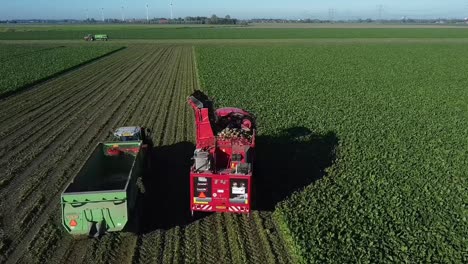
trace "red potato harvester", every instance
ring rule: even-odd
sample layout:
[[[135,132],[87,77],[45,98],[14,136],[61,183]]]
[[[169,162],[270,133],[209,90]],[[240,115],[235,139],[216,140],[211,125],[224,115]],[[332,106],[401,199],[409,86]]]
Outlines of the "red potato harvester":
[[[195,91],[187,100],[195,112],[196,134],[196,148],[194,154],[194,162],[190,172],[190,191],[191,199],[190,203],[192,215],[194,211],[215,212],[250,213],[251,207],[251,192],[252,172],[254,156],[256,130],[254,117],[248,111],[231,107],[214,110],[212,102],[206,95],[199,91]]]

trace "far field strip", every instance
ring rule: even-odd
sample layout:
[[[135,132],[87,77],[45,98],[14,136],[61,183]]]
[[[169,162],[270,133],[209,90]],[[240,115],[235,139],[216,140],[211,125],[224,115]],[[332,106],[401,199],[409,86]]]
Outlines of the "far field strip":
[[[326,28],[341,29],[365,29],[369,28],[376,29],[428,29],[461,28],[468,28],[468,24],[458,24],[454,25],[446,24],[419,24],[397,23],[393,24],[373,23],[251,23],[248,28],[269,28],[282,29],[287,28],[291,29],[296,28],[303,28],[308,29],[321,28],[328,29]]]
[[[151,44],[184,45],[226,45],[230,46],[250,44],[266,45],[302,45],[325,44],[410,44],[468,44],[468,37],[466,38],[326,38],[304,39],[160,39],[162,40],[154,39],[115,39],[109,40],[107,44],[124,45]],[[0,44],[84,44],[82,40],[0,40]],[[84,43],[86,45],[96,45],[96,43]]]
[[[111,40],[118,39],[223,39],[300,39],[335,38],[468,38],[468,26],[462,26],[451,28],[444,28],[430,27],[424,28],[420,27],[376,28],[367,27],[355,28],[346,27],[310,28],[281,28],[237,27],[187,27],[182,25],[179,27],[158,27],[130,25],[111,26],[99,25],[92,26],[87,25],[66,26],[36,27],[10,27],[4,28],[3,32],[0,31],[0,39],[7,40],[81,40],[88,34],[107,34]]]
[[[123,48],[123,46],[109,45],[100,45],[92,46],[80,44],[79,45],[71,44],[64,44],[52,43],[39,45],[26,43],[18,44],[12,44],[0,43],[0,76],[3,76],[0,80],[0,99],[36,84],[47,80],[101,58],[106,56]]]

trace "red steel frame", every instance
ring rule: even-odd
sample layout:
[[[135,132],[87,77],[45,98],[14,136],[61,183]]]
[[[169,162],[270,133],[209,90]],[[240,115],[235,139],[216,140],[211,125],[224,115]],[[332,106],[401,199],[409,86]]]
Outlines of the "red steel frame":
[[[247,174],[233,174],[229,168],[226,168],[218,170],[215,165],[213,170],[198,172],[195,171],[195,165],[190,170],[190,207],[193,215],[193,211],[216,212],[245,213],[250,213],[251,207],[252,168]],[[210,114],[214,114],[219,117],[223,117],[233,113],[238,113],[253,119],[251,114],[239,108],[221,108],[214,112],[199,101],[194,103],[190,96],[188,101],[195,113],[197,149],[206,149],[215,160],[224,157],[223,163],[237,166],[231,159],[233,151],[233,146],[242,149],[248,149],[250,157],[251,164],[253,164],[254,151],[255,147],[255,129],[253,129],[251,142],[244,139],[226,140],[219,139],[214,136],[212,125],[210,121]],[[232,184],[243,183],[247,183],[245,187],[247,196],[243,203],[233,202],[236,198],[231,197]],[[195,194],[195,181],[202,180],[209,182],[206,190],[212,192],[207,194],[210,198],[202,199]],[[244,158],[239,163],[245,162],[245,158],[248,154],[237,151],[236,153],[242,153]]]
[[[250,213],[251,205],[251,176],[242,176],[230,174],[222,175],[218,175],[211,173],[190,173],[190,194],[191,200],[190,205],[192,211],[217,212],[244,213]],[[194,178],[198,177],[204,177],[209,179],[213,182],[217,180],[220,181],[224,180],[228,182],[222,186],[222,184],[215,185],[214,183],[212,186],[213,194],[216,193],[215,190],[223,190],[226,196],[219,199],[213,198],[212,202],[196,202],[196,197],[194,197]],[[232,203],[229,201],[230,191],[229,179],[242,179],[247,180],[247,192],[248,194],[247,203],[243,204],[236,203]]]

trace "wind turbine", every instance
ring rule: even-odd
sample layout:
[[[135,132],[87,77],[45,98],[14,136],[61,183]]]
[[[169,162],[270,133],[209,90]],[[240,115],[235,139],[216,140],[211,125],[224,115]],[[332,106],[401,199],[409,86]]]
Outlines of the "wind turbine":
[[[104,14],[104,8],[101,8],[101,14],[103,23],[105,21]]]
[[[148,23],[149,21],[149,7],[147,2],[146,7],[146,17]]]
[[[124,6],[121,6],[121,13],[122,21],[125,21],[124,10]]]
[[[172,0],[170,2],[170,11],[171,21],[173,18],[173,4]]]
[[[90,20],[89,19],[88,9],[85,10],[86,16],[86,20]]]

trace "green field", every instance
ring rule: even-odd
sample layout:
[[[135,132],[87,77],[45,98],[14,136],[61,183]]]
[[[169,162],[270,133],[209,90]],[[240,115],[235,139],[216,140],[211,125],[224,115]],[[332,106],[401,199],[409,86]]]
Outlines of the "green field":
[[[328,38],[468,38],[468,28],[463,27],[457,28],[345,28],[252,28],[230,27],[176,27],[172,26],[168,27],[139,26],[135,25],[95,26],[84,25],[79,26],[7,26],[3,25],[0,29],[0,40],[80,40],[87,34],[108,34],[110,39],[305,39]]]
[[[292,168],[290,164],[278,165],[305,150],[318,136],[301,136],[302,147],[294,140],[297,152],[278,142],[277,155],[285,155],[272,164],[270,178],[280,175],[283,179],[282,184],[289,184],[309,178],[311,185],[305,184],[290,198],[278,204],[275,213],[280,223],[292,237],[291,247],[308,263],[339,262],[462,262],[467,260],[468,230],[466,204],[468,200],[467,180],[468,118],[468,79],[465,74],[468,70],[464,57],[468,55],[468,47],[464,45],[367,44],[363,45],[314,45],[310,47],[197,47],[197,57],[201,84],[221,106],[239,105],[257,114],[261,136],[257,147],[262,150],[262,137],[278,137],[284,130],[303,127],[320,136],[335,134],[338,140],[333,165],[325,169],[325,176],[316,170],[317,162],[322,162],[323,157],[311,152],[305,162]],[[270,151],[276,150],[269,144]]]
[[[137,25],[20,25],[0,25],[0,245],[0,263],[273,263],[468,263],[468,182],[468,76],[468,28],[320,28],[196,27]],[[105,140],[113,128],[137,124],[149,128],[154,146],[150,162],[152,169],[144,178],[142,232],[137,234],[126,232],[107,234],[98,239],[74,239],[62,227],[60,212],[60,193],[73,178],[98,142]],[[202,214],[191,217],[189,207],[189,171],[195,138],[193,113],[187,103],[187,95],[200,88],[214,98],[216,107],[229,106],[245,108],[256,116],[258,129],[251,214]],[[90,33],[108,33],[110,42],[84,43],[83,36]]]
[[[0,69],[0,96],[14,92],[16,90],[21,89],[56,75],[94,59],[101,57],[111,52],[116,51],[120,47],[97,45],[90,46],[68,45],[36,45],[22,44],[16,45],[0,44],[0,62],[2,66]]]

